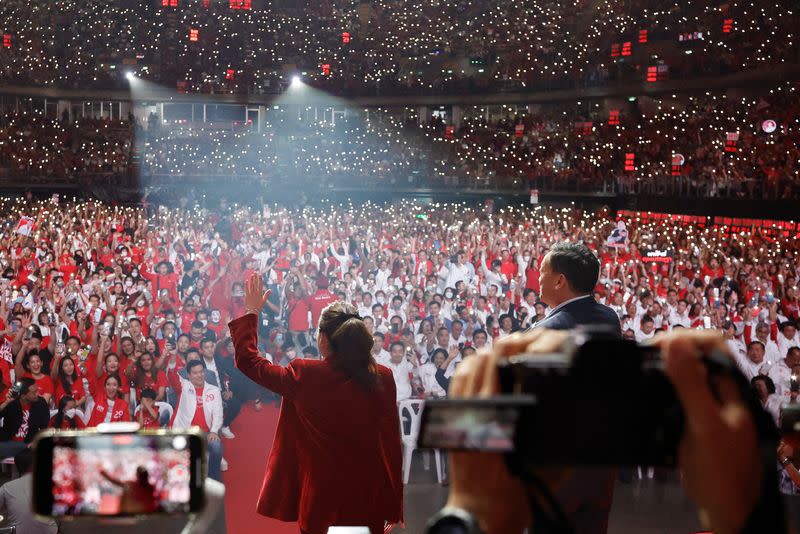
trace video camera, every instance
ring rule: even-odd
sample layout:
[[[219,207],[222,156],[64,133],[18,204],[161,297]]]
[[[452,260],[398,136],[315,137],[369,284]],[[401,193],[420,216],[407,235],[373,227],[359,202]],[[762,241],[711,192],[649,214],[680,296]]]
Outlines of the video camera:
[[[618,339],[602,329],[575,330],[559,352],[550,354],[521,354],[501,361],[498,368],[502,394],[492,398],[430,400],[425,403],[418,440],[420,448],[430,448],[508,453],[506,458],[516,466],[675,466],[684,424],[684,410],[668,377],[658,348],[638,345],[634,342]],[[716,351],[701,357],[711,376],[731,376],[754,413],[759,431],[776,433],[775,425],[764,411],[744,377],[728,354]],[[785,405],[782,426],[800,435],[800,405]],[[713,392],[713,380],[708,380]]]

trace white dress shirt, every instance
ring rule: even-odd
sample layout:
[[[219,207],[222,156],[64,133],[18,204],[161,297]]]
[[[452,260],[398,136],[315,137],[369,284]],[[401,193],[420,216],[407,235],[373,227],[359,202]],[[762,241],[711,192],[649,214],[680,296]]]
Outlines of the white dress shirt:
[[[426,393],[438,397],[442,397],[446,396],[446,392],[437,381],[435,376],[437,369],[431,361],[419,367],[419,374]]]
[[[396,400],[399,401],[411,398],[412,390],[409,374],[413,371],[413,365],[404,358],[400,363],[396,364],[391,361],[391,360],[384,365],[392,371],[396,387]]]
[[[769,371],[769,376],[774,382],[776,390],[776,394],[780,396],[784,401],[788,401],[790,394],[790,388],[791,370],[783,359],[782,359],[771,367]]]

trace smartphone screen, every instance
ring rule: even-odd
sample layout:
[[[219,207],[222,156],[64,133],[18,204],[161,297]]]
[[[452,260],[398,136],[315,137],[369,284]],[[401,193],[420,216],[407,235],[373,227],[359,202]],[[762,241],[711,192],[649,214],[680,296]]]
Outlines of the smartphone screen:
[[[72,432],[56,433],[51,436],[42,438],[37,445],[34,478],[34,506],[37,514],[52,517],[79,516],[104,516],[108,517],[162,514],[183,514],[200,510],[204,504],[203,487],[203,466],[204,458],[202,437],[192,434],[105,434]]]
[[[514,448],[515,431],[524,411],[534,405],[534,400],[520,397],[515,399],[504,398],[464,400],[450,399],[427,401],[424,407],[418,443],[418,447],[494,452],[512,452]]]

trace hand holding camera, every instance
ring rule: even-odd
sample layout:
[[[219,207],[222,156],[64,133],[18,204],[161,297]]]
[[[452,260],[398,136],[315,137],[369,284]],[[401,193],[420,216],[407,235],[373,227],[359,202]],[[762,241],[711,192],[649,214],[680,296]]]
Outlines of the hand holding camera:
[[[663,361],[663,373],[672,385],[685,415],[685,422],[677,448],[677,458],[686,492],[699,507],[704,522],[716,532],[735,532],[741,530],[758,501],[764,480],[763,464],[759,461],[759,442],[756,422],[735,380],[726,374],[710,372],[708,363],[700,356],[726,350],[722,339],[717,333],[702,331],[684,331],[663,336],[656,341]],[[495,453],[453,451],[451,455],[452,466],[449,505],[466,509],[475,516],[485,533],[520,532],[532,522],[523,481],[509,472],[504,455]],[[516,355],[554,354],[562,349],[571,332],[538,330],[530,333],[512,335],[497,341],[491,351],[464,360],[458,367],[451,386],[451,396],[457,399],[478,398],[488,399],[500,393],[500,363]],[[550,466],[536,468],[535,476],[554,490],[569,474],[569,468]],[[737,447],[719,447],[720,443],[736,443]]]

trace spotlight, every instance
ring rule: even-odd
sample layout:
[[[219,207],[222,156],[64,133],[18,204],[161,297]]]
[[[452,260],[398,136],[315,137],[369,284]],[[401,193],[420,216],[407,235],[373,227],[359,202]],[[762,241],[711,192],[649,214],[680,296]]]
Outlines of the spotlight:
[[[125,77],[130,81],[131,81],[135,78],[135,74],[133,72],[129,71],[125,73]]]
[[[291,79],[291,85],[295,87],[296,87],[302,84],[302,80],[300,76],[298,75],[293,75]]]

